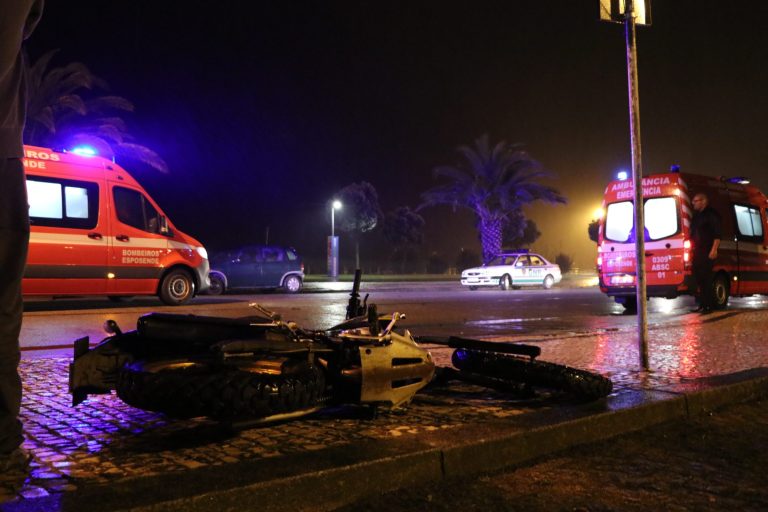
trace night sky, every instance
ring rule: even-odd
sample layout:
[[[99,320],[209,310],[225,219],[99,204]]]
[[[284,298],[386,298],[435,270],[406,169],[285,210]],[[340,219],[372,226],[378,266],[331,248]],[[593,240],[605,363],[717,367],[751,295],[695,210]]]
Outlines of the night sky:
[[[569,198],[569,205],[528,208],[527,212],[544,234],[533,247],[552,259],[560,251],[572,256],[578,266],[592,268],[595,248],[587,236],[587,225],[607,183],[618,169],[630,167],[625,49],[622,25],[598,22],[598,0],[558,0],[442,2],[328,1],[321,2],[143,1],[47,1],[45,16],[27,47],[33,60],[52,48],[61,48],[54,65],[79,60],[111,85],[111,92],[132,100],[137,112],[126,117],[132,134],[166,158],[171,170],[167,175],[141,168],[129,168],[177,225],[212,249],[248,243],[275,242],[294,246],[309,258],[322,259],[330,224],[329,202],[335,192],[352,182],[369,181],[377,189],[383,211],[418,204],[420,193],[435,184],[432,168],[459,161],[455,149],[487,132],[492,139],[520,143],[553,173],[549,183]],[[717,176],[747,175],[762,189],[768,189],[768,142],[768,32],[763,28],[768,6],[754,2],[654,0],[652,26],[637,29],[644,173],[665,171],[674,163],[686,171]],[[452,262],[461,246],[481,252],[471,217],[443,207],[427,211],[425,252],[436,251]],[[363,241],[363,251],[382,250],[375,235]],[[352,254],[342,232],[342,259]]]

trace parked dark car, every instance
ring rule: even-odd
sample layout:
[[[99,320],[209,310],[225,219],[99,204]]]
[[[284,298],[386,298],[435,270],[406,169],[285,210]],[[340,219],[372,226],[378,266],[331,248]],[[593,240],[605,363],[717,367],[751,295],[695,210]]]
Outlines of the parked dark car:
[[[210,275],[211,285],[207,293],[211,295],[219,295],[229,291],[240,289],[271,288],[280,288],[289,293],[295,293],[301,290],[304,277],[304,266],[300,258],[294,249],[276,246],[248,246],[238,250],[212,257]]]

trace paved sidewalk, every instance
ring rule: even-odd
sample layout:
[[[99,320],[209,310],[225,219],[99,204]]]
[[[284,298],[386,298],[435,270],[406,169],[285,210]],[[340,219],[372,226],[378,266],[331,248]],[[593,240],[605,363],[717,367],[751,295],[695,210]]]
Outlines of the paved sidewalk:
[[[25,445],[34,458],[28,474],[0,475],[0,510],[252,510],[329,510],[370,493],[516,464],[551,451],[698,414],[706,410],[768,394],[768,360],[768,311],[722,311],[706,317],[690,314],[650,327],[651,374],[639,370],[635,332],[619,330],[530,340],[542,347],[541,359],[598,371],[613,378],[615,391],[609,398],[593,403],[577,403],[563,396],[543,394],[533,400],[519,400],[482,388],[457,384],[420,393],[408,409],[366,420],[356,408],[343,408],[284,424],[258,427],[234,433],[206,420],[178,421],[131,408],[110,395],[95,396],[73,409],[67,391],[67,358],[25,359],[21,369],[25,384],[23,416],[27,437]],[[432,349],[438,364],[447,364],[450,353],[441,347]]]

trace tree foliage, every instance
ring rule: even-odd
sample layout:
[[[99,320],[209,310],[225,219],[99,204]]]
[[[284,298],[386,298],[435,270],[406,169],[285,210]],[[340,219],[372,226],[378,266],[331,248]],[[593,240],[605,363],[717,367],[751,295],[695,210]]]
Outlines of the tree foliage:
[[[591,240],[596,243],[599,243],[599,231],[600,219],[595,219],[590,222],[588,226],[588,235]]]
[[[567,199],[555,189],[538,182],[550,175],[540,164],[518,146],[502,141],[491,147],[488,135],[483,135],[475,141],[474,146],[459,146],[458,151],[463,159],[456,166],[439,166],[434,171],[435,176],[445,182],[425,192],[422,196],[423,202],[422,207],[441,204],[450,205],[455,209],[464,208],[471,210],[476,215],[484,261],[488,261],[500,252],[502,243],[502,231],[512,215],[519,214],[523,206],[540,200],[555,203],[565,203]]]
[[[525,218],[520,211],[520,215],[511,215],[503,231],[503,246],[511,249],[524,248],[530,246],[542,235],[534,221]]]
[[[384,237],[392,249],[392,259],[398,266],[401,273],[405,272],[409,263],[415,263],[415,247],[422,244],[424,235],[423,230],[425,222],[422,216],[408,207],[399,207],[385,215],[382,228]]]
[[[423,230],[425,223],[424,218],[419,214],[408,207],[399,207],[394,210],[389,212],[384,216],[383,229],[383,234],[386,240],[392,245],[396,247],[400,247],[414,245],[420,245],[423,241]]]
[[[573,259],[568,255],[564,253],[559,253],[555,259],[555,263],[558,264],[563,274],[569,273],[573,267]]]
[[[345,187],[335,195],[342,203],[342,213],[338,215],[339,220],[338,225],[342,231],[358,234],[368,232],[376,228],[382,215],[378,200],[378,195],[374,187],[369,183],[364,181],[359,183],[353,183]]]
[[[339,228],[351,235],[355,242],[355,267],[360,269],[360,254],[359,245],[360,235],[376,228],[382,216],[378,200],[378,195],[374,187],[369,183],[364,181],[359,183],[353,183],[345,187],[335,195],[342,202],[342,209],[339,217]]]
[[[60,67],[51,67],[51,61],[58,50],[54,50],[46,53],[36,61],[28,65],[27,73],[28,89],[28,101],[27,120],[24,135],[25,142],[35,145],[56,148],[69,148],[81,145],[92,146],[101,156],[112,159],[117,158],[138,161],[162,172],[167,172],[168,166],[159,155],[149,148],[136,142],[129,132],[125,121],[120,115],[134,111],[134,105],[128,100],[119,96],[98,94],[97,90],[108,90],[107,84],[91,72],[85,64],[73,62]]]

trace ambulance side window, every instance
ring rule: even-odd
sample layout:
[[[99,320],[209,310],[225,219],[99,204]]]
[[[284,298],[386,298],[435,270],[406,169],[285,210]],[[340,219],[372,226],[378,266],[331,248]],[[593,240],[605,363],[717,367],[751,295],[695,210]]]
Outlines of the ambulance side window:
[[[753,207],[742,205],[734,205],[734,210],[737,222],[739,235],[739,239],[744,240],[762,241],[763,237],[763,227],[760,210]]]
[[[44,226],[83,229],[92,229],[96,227],[98,219],[98,187],[96,183],[65,179],[51,178],[35,176],[27,176],[27,183],[30,223],[35,226]]]
[[[157,211],[145,197],[139,192],[134,190],[121,187],[114,187],[113,192],[116,214],[119,221],[125,224],[138,229],[152,233],[157,233],[159,228],[159,215]]]

